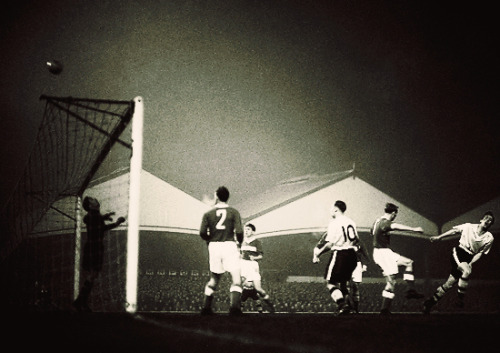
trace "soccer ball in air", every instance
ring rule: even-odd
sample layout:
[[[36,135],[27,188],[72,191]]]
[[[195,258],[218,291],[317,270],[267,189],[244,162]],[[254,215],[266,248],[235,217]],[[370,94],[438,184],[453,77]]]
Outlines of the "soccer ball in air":
[[[55,60],[51,60],[46,62],[47,70],[48,68],[49,72],[55,75],[59,75],[62,71],[63,70],[63,66],[59,61]]]

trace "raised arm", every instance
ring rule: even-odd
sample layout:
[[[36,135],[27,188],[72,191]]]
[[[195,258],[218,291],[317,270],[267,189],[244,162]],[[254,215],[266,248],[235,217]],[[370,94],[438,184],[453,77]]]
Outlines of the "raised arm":
[[[116,222],[108,224],[105,225],[105,230],[108,230],[113,229],[117,227],[121,224],[125,222],[125,218],[123,217],[119,217]]]
[[[103,219],[106,221],[112,221],[112,216],[115,215],[115,212],[110,212],[108,213],[107,213],[103,215]]]
[[[451,236],[458,234],[460,234],[460,230],[455,228],[450,229],[450,230],[439,235],[430,237],[430,241],[433,242],[440,241],[445,238]]]
[[[391,223],[391,230],[410,231],[423,233],[423,231],[422,227],[412,227],[401,224],[395,223]]]

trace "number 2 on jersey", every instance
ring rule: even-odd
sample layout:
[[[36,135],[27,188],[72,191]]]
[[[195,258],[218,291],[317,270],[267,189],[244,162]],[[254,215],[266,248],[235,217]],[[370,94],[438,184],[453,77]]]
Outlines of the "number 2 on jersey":
[[[218,223],[217,221],[216,229],[222,230],[227,228],[226,227],[224,223],[226,219],[227,215],[227,210],[225,209],[218,209],[216,212],[216,214],[219,218],[220,216]]]

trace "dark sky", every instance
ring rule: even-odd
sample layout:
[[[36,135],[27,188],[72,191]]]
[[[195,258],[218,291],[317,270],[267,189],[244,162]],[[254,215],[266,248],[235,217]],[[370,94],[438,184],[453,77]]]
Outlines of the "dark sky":
[[[116,1],[21,1],[4,10],[0,36],[2,124],[1,134],[2,200],[6,198],[21,173],[42,116],[41,94],[90,98],[129,99],[142,95],[145,101],[144,168],[200,200],[222,183],[230,188],[234,204],[283,180],[307,174],[324,174],[352,168],[353,162],[360,177],[439,224],[500,195],[498,180],[499,144],[497,123],[498,81],[495,11],[484,4],[480,9],[458,4],[446,8],[417,1],[219,1]],[[65,65],[61,76],[50,75],[44,66],[47,59],[57,59]]]

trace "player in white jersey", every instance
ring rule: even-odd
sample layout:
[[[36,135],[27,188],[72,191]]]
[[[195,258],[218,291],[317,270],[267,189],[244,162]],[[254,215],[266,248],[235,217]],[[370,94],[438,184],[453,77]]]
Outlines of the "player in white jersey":
[[[337,305],[339,309],[339,314],[347,314],[351,311],[345,299],[348,294],[347,283],[351,278],[353,272],[356,267],[358,258],[356,252],[359,241],[355,222],[345,215],[346,205],[343,201],[338,200],[333,205],[331,211],[332,219],[328,226],[327,234],[324,241],[320,241],[314,249],[313,256],[313,263],[318,263],[321,255],[331,250],[331,256],[325,271],[324,277],[327,282],[327,286],[331,297]]]
[[[355,313],[359,313],[359,305],[361,297],[360,292],[360,285],[362,281],[363,276],[363,272],[367,271],[367,265],[372,262],[366,250],[366,248],[360,239],[357,249],[356,253],[358,262],[356,267],[353,272],[350,280],[348,284],[348,294],[345,298],[349,305],[351,309],[353,309]],[[328,233],[327,231],[322,234],[321,238],[317,241],[317,247],[320,248],[326,244],[326,237]]]
[[[492,212],[488,211],[483,216],[479,224],[474,224],[468,223],[456,226],[441,235],[431,237],[429,241],[433,242],[440,241],[445,238],[454,235],[460,234],[460,238],[458,246],[454,247],[450,258],[451,264],[451,271],[449,276],[445,283],[438,287],[433,296],[425,301],[423,311],[426,314],[430,313],[433,306],[458,282],[458,296],[456,304],[459,308],[464,306],[464,299],[468,286],[468,280],[472,270],[472,264],[479,260],[483,254],[488,254],[491,248],[494,239],[492,234],[488,230],[494,223],[494,216]]]

